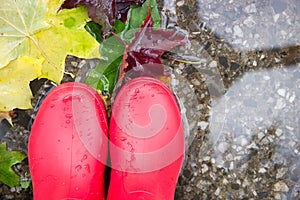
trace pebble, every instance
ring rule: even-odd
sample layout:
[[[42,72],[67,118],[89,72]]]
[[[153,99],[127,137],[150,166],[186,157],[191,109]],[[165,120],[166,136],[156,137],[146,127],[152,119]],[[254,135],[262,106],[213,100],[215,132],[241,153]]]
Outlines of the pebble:
[[[287,168],[282,168],[278,169],[278,171],[276,175],[276,179],[280,179],[281,178],[285,175],[288,170]]]
[[[274,109],[278,110],[283,109],[286,105],[286,104],[284,99],[277,99],[276,105],[275,105]]]
[[[206,164],[202,164],[202,169],[201,170],[202,174],[203,174],[208,171],[209,168],[208,167]]]
[[[183,6],[185,2],[183,1],[185,0],[180,0],[182,1],[178,1],[176,5],[179,7]]]
[[[277,128],[275,132],[276,136],[280,137],[282,135],[283,131],[282,130],[278,128],[278,130]]]
[[[295,93],[293,92],[294,93],[290,96],[289,101],[291,103],[293,103],[296,97]]]
[[[256,13],[257,12],[256,5],[253,3],[249,5],[244,8],[245,12],[249,14],[250,13]]]
[[[203,161],[207,161],[211,159],[210,156],[205,156],[204,158],[203,156]]]
[[[258,61],[254,60],[252,65],[255,66],[257,66],[257,62]]]
[[[258,139],[261,140],[265,135],[263,132],[259,132],[258,135]]]
[[[198,121],[198,126],[200,126],[202,130],[205,130],[207,127],[209,123],[204,121],[200,121],[199,123]]]
[[[217,66],[217,61],[212,61],[211,63],[210,61],[209,67],[212,68],[216,68]]]
[[[229,144],[225,142],[221,142],[218,146],[217,149],[222,153],[226,153],[224,152],[228,149],[229,145]]]
[[[274,191],[281,192],[288,192],[289,190],[289,189],[285,182],[281,181],[280,181],[274,184]]]
[[[275,23],[278,21],[280,14],[275,14],[274,16],[273,14],[273,19]]]
[[[218,187],[215,192],[214,194],[217,196],[220,194],[220,188]]]
[[[280,96],[284,97],[286,94],[286,90],[282,88],[281,88],[277,90],[277,92]]]
[[[235,25],[233,28],[234,33],[233,34],[238,37],[242,38],[244,35],[242,29],[239,27],[241,26]]]
[[[250,28],[255,27],[253,26],[257,23],[253,20],[253,16],[250,16],[246,18],[243,22],[248,28]]]

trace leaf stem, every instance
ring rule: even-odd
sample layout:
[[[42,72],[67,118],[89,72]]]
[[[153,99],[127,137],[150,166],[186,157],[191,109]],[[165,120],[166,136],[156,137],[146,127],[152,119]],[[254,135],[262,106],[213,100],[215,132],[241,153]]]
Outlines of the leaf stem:
[[[125,47],[127,46],[126,42],[117,34],[113,32],[111,32],[113,36],[114,36],[121,42],[122,42]]]

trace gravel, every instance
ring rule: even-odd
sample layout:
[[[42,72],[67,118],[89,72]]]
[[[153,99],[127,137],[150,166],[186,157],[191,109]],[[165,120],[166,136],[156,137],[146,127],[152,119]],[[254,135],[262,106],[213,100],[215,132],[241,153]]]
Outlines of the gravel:
[[[169,0],[158,1],[163,17],[163,26],[177,30],[188,35],[190,39],[190,43],[183,47],[174,48],[171,52],[198,60],[197,64],[164,59],[165,65],[173,69],[172,85],[182,107],[182,114],[185,120],[186,138],[186,156],[178,183],[175,196],[175,200],[221,199],[300,199],[300,76],[300,42],[299,38],[300,26],[299,4],[298,0],[246,1],[240,1]],[[14,128],[7,128],[9,124],[1,124],[1,141],[6,141],[10,150],[16,150],[27,153],[27,144],[29,132],[27,126],[34,111],[25,111],[17,110],[18,116]],[[0,183],[0,199],[32,199],[32,193],[30,189],[10,188]],[[88,69],[94,66],[98,61],[87,62],[74,57],[68,57],[66,65],[67,70],[74,73],[78,73],[78,66]],[[22,178],[28,178],[29,173],[27,160],[13,168]],[[75,80],[84,80],[85,71],[79,70],[80,74]],[[45,89],[39,90],[32,87],[38,97]],[[71,82],[72,78],[66,75],[63,80]],[[35,87],[39,89],[43,82],[38,82]],[[38,99],[33,99],[34,105]]]

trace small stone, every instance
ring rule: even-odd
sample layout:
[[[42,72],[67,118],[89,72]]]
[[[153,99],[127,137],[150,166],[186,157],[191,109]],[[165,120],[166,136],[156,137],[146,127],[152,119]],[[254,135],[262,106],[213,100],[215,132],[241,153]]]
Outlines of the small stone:
[[[275,56],[275,62],[278,63],[282,60],[280,58],[276,58]]]
[[[231,34],[232,33],[232,29],[229,27],[225,27],[225,31],[226,33],[230,33]]]
[[[231,162],[230,161],[229,170],[233,170],[234,168],[234,164],[235,163]]]
[[[245,10],[246,13],[256,13],[257,11],[256,6],[253,2],[252,4],[246,6],[244,10]]]
[[[10,188],[11,193],[12,192],[15,192],[17,190],[15,189],[17,188],[14,187]]]
[[[294,92],[293,93],[289,98],[289,102],[291,103],[295,100],[296,96]]]
[[[233,34],[238,37],[243,37],[243,32],[241,28],[239,27],[241,26],[235,25],[233,28],[234,33]]]
[[[212,68],[216,68],[217,66],[217,62],[216,61],[212,61],[211,63],[210,61],[209,67]]]
[[[240,145],[243,146],[247,145],[249,143],[247,139],[243,137],[240,139]]]
[[[287,125],[286,128],[291,131],[295,130],[294,129],[293,127]]]
[[[263,75],[263,79],[266,80],[270,80],[270,76],[265,75],[264,77]]]
[[[218,187],[215,192],[214,194],[217,196],[220,194],[220,188]]]
[[[230,67],[229,66],[227,62],[227,58],[223,56],[220,56],[219,59],[220,64],[226,68]]]
[[[277,200],[281,200],[281,196],[278,192],[277,194],[275,194],[274,198]]]
[[[280,96],[284,97],[286,94],[286,90],[282,88],[281,88],[277,90],[277,92]]]
[[[71,65],[74,65],[72,66],[77,67],[79,63],[74,61],[71,61]]]
[[[285,99],[278,99],[274,108],[274,109],[278,110],[283,109],[286,105],[285,101],[283,100]]]
[[[235,62],[231,62],[230,67],[231,70],[236,70],[241,66],[239,64]]]
[[[217,148],[221,153],[225,153],[225,152],[227,149],[229,145],[227,144],[229,143],[224,142],[220,142],[220,143]]]
[[[280,181],[274,184],[274,191],[281,192],[288,192],[289,190],[288,186],[282,181]]]
[[[207,161],[210,160],[210,156],[205,156],[204,158],[203,156],[203,161]]]
[[[238,190],[239,188],[239,184],[235,183],[233,183],[232,182],[231,187],[233,190]]]
[[[264,54],[260,56],[260,60],[262,60],[266,58],[266,56]]]
[[[189,186],[187,186],[186,191],[187,192],[191,192],[192,190],[193,189]]]
[[[204,165],[203,163],[201,171],[202,173],[203,174],[208,171],[209,168],[208,167],[205,163]]]
[[[198,126],[200,126],[202,130],[205,130],[208,125],[208,122],[202,121],[200,122],[198,122]]]
[[[276,175],[276,179],[282,178],[286,173],[288,170],[288,169],[283,167],[283,168],[278,169],[278,171]]]
[[[259,132],[258,135],[258,139],[261,140],[265,135],[263,132]]]
[[[225,177],[222,182],[223,182],[224,185],[228,184],[229,182]]]
[[[255,59],[253,62],[253,66],[257,66],[257,61]]]
[[[177,6],[180,7],[184,5],[184,0],[179,1],[177,2]]]
[[[260,173],[265,173],[266,171],[266,169],[265,168],[261,168],[257,171]]]
[[[278,130],[277,128],[275,132],[276,136],[280,137],[282,135],[283,131],[282,130],[278,128]]]
[[[274,16],[273,14],[273,19],[275,23],[276,23],[279,18],[280,14],[275,14]]]
[[[259,192],[258,195],[259,199],[262,199],[268,197],[268,194],[270,193],[266,192]]]
[[[256,23],[253,18],[253,16],[249,16],[249,17],[245,19],[243,23],[249,28],[252,28]]]

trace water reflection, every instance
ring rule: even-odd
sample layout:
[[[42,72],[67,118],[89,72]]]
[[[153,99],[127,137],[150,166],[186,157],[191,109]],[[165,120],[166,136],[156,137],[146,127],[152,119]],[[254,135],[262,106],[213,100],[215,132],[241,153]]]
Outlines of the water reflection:
[[[300,98],[300,70],[299,66],[300,48],[300,38],[298,33],[300,29],[299,0],[245,1],[179,0],[175,1],[163,0],[161,5],[166,17],[163,24],[167,28],[174,28],[182,32],[187,31],[191,39],[190,44],[174,50],[176,54],[198,58],[200,64],[173,63],[176,78],[180,80],[178,97],[185,98],[184,92],[191,96],[196,96],[191,107],[185,103],[185,107],[192,117],[187,116],[191,128],[189,133],[192,140],[188,142],[187,160],[179,180],[175,199],[300,199],[300,117]]]
[[[217,100],[212,103],[210,122],[210,132],[209,137],[213,146],[211,151],[212,155],[210,159],[215,167],[224,170],[228,178],[232,177],[237,186],[235,187],[250,188],[253,192],[262,189],[254,182],[258,182],[265,185],[264,191],[268,191],[267,197],[277,197],[290,199],[299,197],[300,171],[300,118],[300,101],[299,97],[300,93],[300,67],[292,66],[287,68],[272,69],[248,72],[238,80],[234,82],[223,97]],[[218,192],[226,196],[225,188],[221,188]],[[235,198],[239,197],[234,195]]]
[[[262,49],[265,48],[294,45],[299,44],[300,40],[299,31],[300,33],[300,19],[299,10],[300,2],[297,0],[287,0],[289,1],[281,0],[263,1],[255,0],[250,3],[246,1],[232,1],[234,0],[217,1],[197,0],[198,13],[200,17],[206,25],[208,27],[215,32],[217,36],[226,40],[232,46],[241,50],[250,50],[258,48]]]

